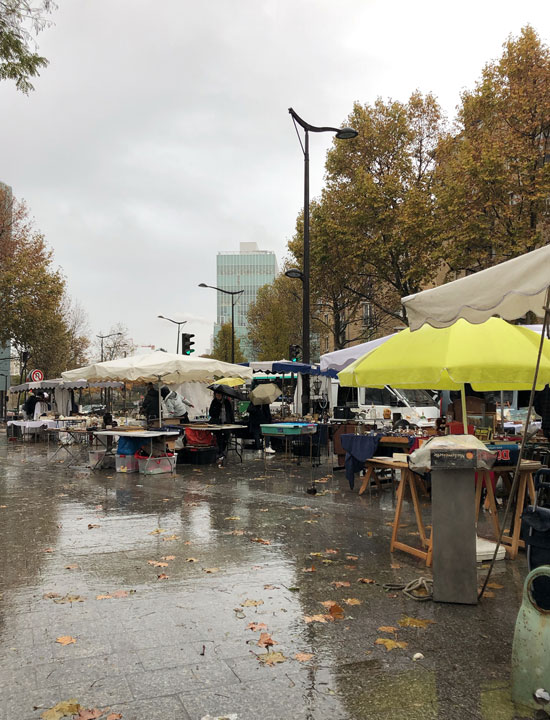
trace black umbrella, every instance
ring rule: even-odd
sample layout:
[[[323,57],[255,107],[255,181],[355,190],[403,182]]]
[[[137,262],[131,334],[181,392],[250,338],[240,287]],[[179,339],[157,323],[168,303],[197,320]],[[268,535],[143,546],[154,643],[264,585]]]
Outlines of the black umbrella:
[[[234,388],[226,385],[215,383],[208,386],[208,389],[239,400],[243,400],[243,396]]]

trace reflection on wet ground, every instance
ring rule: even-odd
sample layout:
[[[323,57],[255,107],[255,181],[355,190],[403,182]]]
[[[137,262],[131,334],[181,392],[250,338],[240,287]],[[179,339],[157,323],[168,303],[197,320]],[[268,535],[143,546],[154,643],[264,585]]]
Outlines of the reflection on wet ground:
[[[0,612],[0,720],[31,720],[64,699],[76,698],[82,706],[122,713],[123,720],[199,720],[233,713],[240,720],[419,718],[506,720],[530,716],[515,712],[509,694],[511,641],[526,567],[524,558],[499,564],[493,579],[502,587],[476,607],[419,603],[383,589],[384,582],[405,582],[430,572],[408,555],[388,553],[395,498],[390,489],[361,497],[350,493],[343,473],[332,473],[329,463],[313,471],[319,482],[317,496],[306,495],[312,470],[284,462],[277,455],[266,462],[254,454],[245,455],[243,465],[232,459],[226,468],[181,466],[176,477],[68,470],[58,464],[45,466],[45,447],[6,443],[0,440],[0,539],[1,543]],[[424,628],[399,626],[403,615],[433,621]],[[375,640],[385,637],[407,645],[389,650]],[[414,538],[412,515],[406,515],[401,532]],[[325,601],[340,604],[344,617],[334,619]],[[276,643],[266,649],[257,645],[263,631]],[[55,640],[62,636],[76,640],[64,646]]]

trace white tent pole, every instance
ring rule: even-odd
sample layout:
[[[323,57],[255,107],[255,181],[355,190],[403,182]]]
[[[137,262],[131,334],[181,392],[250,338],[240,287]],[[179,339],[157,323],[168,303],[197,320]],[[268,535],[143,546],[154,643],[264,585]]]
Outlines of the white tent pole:
[[[159,429],[162,425],[162,407],[161,386],[161,375],[158,375],[158,386],[159,408]]]
[[[468,425],[467,414],[466,403],[465,386],[464,383],[461,387],[461,391],[462,415],[464,434],[467,435],[468,433]]]

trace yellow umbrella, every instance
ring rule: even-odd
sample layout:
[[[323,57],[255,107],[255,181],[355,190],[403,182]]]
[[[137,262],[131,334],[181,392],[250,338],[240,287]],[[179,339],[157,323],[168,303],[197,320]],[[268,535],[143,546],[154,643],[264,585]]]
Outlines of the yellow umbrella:
[[[341,384],[346,386],[369,387],[382,387],[386,384],[407,389],[423,388],[447,390],[461,390],[463,401],[463,419],[466,427],[464,384],[469,382],[476,391],[505,390],[531,390],[540,339],[538,334],[523,327],[512,325],[499,318],[491,318],[484,323],[475,325],[461,319],[447,328],[437,329],[427,325],[414,332],[407,330],[402,331],[380,346],[342,370],[338,375]],[[541,361],[537,389],[542,389],[550,380],[550,342],[545,341]]]
[[[246,382],[242,378],[234,377],[225,377],[215,381],[217,384],[230,386],[231,387],[235,387],[243,384]]]

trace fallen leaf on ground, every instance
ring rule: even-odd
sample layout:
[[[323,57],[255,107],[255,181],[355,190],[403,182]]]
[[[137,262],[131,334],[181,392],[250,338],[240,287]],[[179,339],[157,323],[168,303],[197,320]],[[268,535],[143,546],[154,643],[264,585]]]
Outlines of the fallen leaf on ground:
[[[76,644],[76,640],[74,637],[70,636],[61,636],[57,638],[56,639],[56,643],[58,643],[64,646],[71,644]]]
[[[304,570],[302,571],[308,573],[316,572],[316,570],[314,566],[310,566],[312,567],[302,569]]]
[[[176,556],[172,555],[167,555],[169,556],[165,556],[161,557],[161,560],[166,561],[170,561],[176,559]]]
[[[65,566],[65,568],[63,569],[70,570],[74,570],[79,568],[78,564],[72,564]]]
[[[250,622],[246,629],[249,629],[253,631],[267,629],[267,625],[264,623],[260,623]]]
[[[241,536],[245,534],[245,531],[243,530],[238,529],[225,533],[229,535]]]
[[[178,536],[175,534],[168,536],[162,538],[163,541],[172,541],[180,539],[180,536]],[[190,543],[185,543],[188,544],[192,544]]]
[[[320,604],[327,608],[330,608],[336,605],[337,605],[336,601],[329,600],[327,601],[321,601]]]
[[[496,597],[495,593],[489,590],[485,590],[484,594],[483,592],[483,597],[490,598],[494,598]],[[482,591],[479,588],[478,593]]]
[[[320,561],[324,564],[332,564],[333,562],[334,561],[327,558],[324,558]]]
[[[155,535],[163,533],[168,531],[166,529],[158,528],[148,534],[151,535]]]
[[[61,718],[74,715],[80,711],[81,706],[76,699],[72,699],[60,702],[51,708],[43,712],[40,717],[44,720],[61,720]]]
[[[346,559],[348,560],[352,560],[354,561],[358,560],[358,556],[352,555],[346,555]]]
[[[188,540],[189,541],[186,541],[182,544],[187,545],[192,545],[192,541]]]
[[[312,552],[308,554],[313,557],[323,557],[323,553],[319,552]]]
[[[168,565],[168,563],[166,562],[162,562],[150,560],[149,559],[148,564],[149,564],[156,567],[167,567]]]
[[[96,596],[96,600],[112,599],[114,597],[110,594],[102,594]]]
[[[257,543],[265,545],[270,545],[271,543],[270,541],[259,537],[255,537],[257,538],[250,538],[251,541]]]
[[[99,524],[95,524],[89,523],[88,525],[88,529],[90,529],[99,528],[100,526]]]
[[[428,625],[436,623],[432,620],[427,620],[415,618],[407,616],[403,616],[399,621],[399,625],[402,627],[407,627],[426,628]]]
[[[160,580],[168,579],[170,577],[166,574],[164,573],[160,573],[162,574],[157,575],[157,579]]]
[[[44,600],[45,599],[49,599],[58,598],[61,596],[57,593],[51,592],[43,595]]]
[[[72,720],[95,720],[105,713],[103,711],[96,708],[94,709],[80,709],[80,712]]]
[[[270,510],[267,508],[263,508],[258,510],[260,511],[258,512],[267,512]]]
[[[242,603],[241,602],[241,607],[254,607],[259,606],[264,604],[264,601],[260,599],[261,600],[257,600],[247,599]]]
[[[350,587],[351,583],[348,581],[334,581],[330,583],[330,584],[336,588],[346,587]]]
[[[54,551],[54,549],[50,547],[48,548],[44,548],[42,551],[42,552],[47,553],[53,553]]]
[[[226,517],[225,520],[231,521],[240,520],[240,517],[238,516],[228,516],[230,517]]]
[[[208,574],[212,574],[218,572],[220,568],[216,567],[212,567],[214,568],[206,568],[205,567],[204,572]]]
[[[287,658],[280,652],[268,652],[264,654],[257,655],[258,660],[264,664],[270,666],[280,663],[284,662]]]
[[[401,567],[401,565],[397,563],[391,563],[390,567],[392,568],[390,569],[400,569]]]
[[[403,649],[407,647],[408,643],[404,641],[399,641],[387,638],[378,638],[375,642],[375,644],[385,646],[387,651],[390,651],[394,649],[399,648]]]
[[[69,595],[61,597],[54,598],[54,602],[58,604],[72,603],[75,602],[84,602],[85,599],[78,595]]]
[[[494,582],[490,582],[492,583],[488,583],[486,587],[493,589],[503,589],[504,586]]]
[[[309,524],[317,524],[318,522],[317,520],[313,520],[309,519],[311,520],[305,520],[304,523]]]
[[[354,570],[358,567],[355,565],[347,564],[343,566],[346,569]]]
[[[355,598],[348,598],[343,600],[344,603],[350,606],[359,605],[363,602],[359,599]]]
[[[326,623],[335,619],[329,614],[317,614],[310,616],[304,616],[304,621],[307,623],[315,622]]]
[[[185,561],[189,563],[193,563],[198,562],[198,559],[193,557],[187,557]]]
[[[310,660],[313,656],[313,654],[311,653],[296,653],[294,658],[300,662],[306,662]]]
[[[115,598],[121,598],[128,597],[128,592],[124,590],[118,590],[113,593],[112,592],[112,597]]]
[[[329,614],[335,619],[343,619],[344,617],[344,612],[343,608],[339,605],[335,603],[335,604],[331,606],[329,610]]]
[[[7,505],[0,505],[0,509],[4,509],[7,508]]]
[[[373,532],[371,531],[367,531],[367,537],[373,537]]]
[[[121,713],[111,713],[107,716],[106,720],[122,720],[123,717]]]
[[[376,581],[372,579],[368,578],[358,578],[358,582],[360,583],[367,584],[375,584]]]
[[[339,551],[335,549],[326,549],[325,552],[327,554],[338,554]]]
[[[379,633],[380,632],[391,633],[395,633],[397,632],[397,628],[393,626],[382,626],[378,628]]]
[[[273,640],[269,633],[265,632],[261,632],[257,645],[260,647],[267,648],[275,644],[279,644]]]
[[[279,587],[270,584],[266,584],[265,586],[264,584],[264,589],[269,590],[279,589],[277,588]]]

